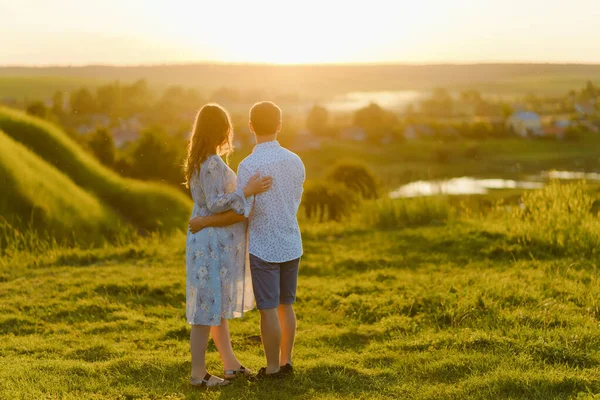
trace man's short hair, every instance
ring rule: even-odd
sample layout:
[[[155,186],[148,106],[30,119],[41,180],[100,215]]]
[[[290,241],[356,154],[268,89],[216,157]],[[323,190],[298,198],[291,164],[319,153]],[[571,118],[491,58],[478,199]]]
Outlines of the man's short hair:
[[[282,111],[277,105],[269,101],[263,101],[255,104],[250,111],[250,120],[255,134],[260,136],[271,135],[277,133],[279,125],[281,124],[282,116]]]

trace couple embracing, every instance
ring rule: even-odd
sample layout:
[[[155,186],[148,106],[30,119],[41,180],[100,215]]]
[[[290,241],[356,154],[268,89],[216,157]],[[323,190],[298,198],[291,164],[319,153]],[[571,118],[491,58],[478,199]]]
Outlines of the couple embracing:
[[[237,377],[254,375],[236,357],[232,348],[228,325],[228,319],[241,317],[256,305],[260,312],[260,329],[267,365],[258,372],[255,379],[269,379],[282,378],[292,373],[292,352],[296,328],[296,318],[292,305],[295,301],[299,262],[302,255],[302,241],[296,216],[300,205],[305,177],[304,165],[297,155],[280,146],[276,138],[281,128],[282,116],[280,108],[270,102],[262,102],[254,105],[250,111],[250,129],[256,136],[256,145],[252,153],[239,165],[237,177],[221,157],[227,157],[232,151],[233,128],[227,111],[216,104],[206,105],[199,111],[192,134],[185,165],[186,183],[191,191],[194,204],[186,248],[186,316],[191,328],[191,344],[192,366],[190,381],[192,385],[205,387],[222,386]],[[205,358],[209,335],[211,335],[224,365],[224,380],[207,372]]]

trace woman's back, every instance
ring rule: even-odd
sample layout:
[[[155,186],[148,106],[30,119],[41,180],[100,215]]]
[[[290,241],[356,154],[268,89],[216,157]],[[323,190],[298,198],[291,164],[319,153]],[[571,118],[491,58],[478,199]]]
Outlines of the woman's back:
[[[235,173],[228,167],[218,155],[212,155],[202,162],[200,166],[194,173],[190,182],[190,190],[195,204],[192,217],[201,216],[205,216],[226,211],[230,209],[240,214],[244,214],[245,200],[242,192],[237,193],[236,188],[237,181]]]

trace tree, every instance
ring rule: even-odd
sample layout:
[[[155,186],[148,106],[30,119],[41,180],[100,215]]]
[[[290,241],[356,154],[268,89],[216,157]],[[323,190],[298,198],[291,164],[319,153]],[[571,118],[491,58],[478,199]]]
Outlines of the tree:
[[[43,102],[39,101],[36,101],[27,106],[26,112],[31,115],[41,118],[47,118],[48,114],[48,110],[46,106]]]
[[[313,134],[321,136],[325,135],[327,133],[329,114],[326,108],[316,105],[315,104],[310,111],[307,118],[307,127]]]
[[[183,178],[181,167],[185,153],[186,145],[186,139],[182,136],[171,136],[160,129],[150,129],[143,132],[138,140],[133,143],[131,151],[132,173],[134,177],[142,179],[163,180],[176,185],[182,182]]]
[[[421,109],[424,114],[432,116],[451,116],[453,112],[453,102],[452,98],[450,94],[446,89],[440,88],[436,88],[430,97],[422,102],[421,103]]]
[[[112,134],[105,129],[100,129],[93,133],[88,142],[90,148],[98,160],[103,164],[110,167],[114,166],[116,157],[116,146]]]
[[[390,134],[392,133],[397,122],[397,117],[392,113],[382,108],[378,105],[372,102],[370,105],[358,110],[354,114],[354,125],[363,129],[366,133],[369,140],[373,142],[379,142],[386,134]]]
[[[595,86],[593,82],[589,81],[588,81],[585,88],[583,89],[581,93],[581,97],[583,100],[587,100],[594,99],[599,95],[600,95],[600,89]]]
[[[165,90],[155,106],[155,111],[151,117],[154,123],[160,125],[164,125],[183,120],[184,119],[192,121],[194,115],[203,103],[203,99],[197,91],[193,89],[184,89],[179,86],[171,86]]]
[[[72,93],[70,99],[71,109],[73,114],[77,114],[86,115],[96,112],[96,106],[94,97],[88,89],[82,88]]]
[[[104,85],[97,88],[96,93],[96,105],[98,112],[115,117],[120,117],[122,108],[122,100],[120,84],[116,82],[110,84]]]
[[[64,93],[61,91],[56,91],[53,96],[52,99],[52,113],[57,116],[59,117],[64,115]]]

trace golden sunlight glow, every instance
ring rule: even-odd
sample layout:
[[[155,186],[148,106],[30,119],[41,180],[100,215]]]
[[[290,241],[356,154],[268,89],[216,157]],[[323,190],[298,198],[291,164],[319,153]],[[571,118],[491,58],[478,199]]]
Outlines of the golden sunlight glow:
[[[503,61],[600,62],[600,54],[597,50],[597,22],[600,15],[600,2],[596,0],[580,0],[575,4],[567,4],[562,0],[422,0],[380,0],[358,1],[324,0],[285,1],[281,0],[217,0],[207,1],[185,0],[105,0],[101,2],[89,0],[57,0],[50,2],[35,0],[21,0],[0,4],[0,37],[11,38],[3,43],[0,64],[83,64],[90,63],[121,64],[199,62],[203,61],[286,64],[400,62],[407,63]]]

